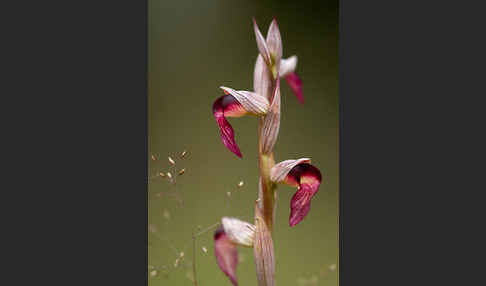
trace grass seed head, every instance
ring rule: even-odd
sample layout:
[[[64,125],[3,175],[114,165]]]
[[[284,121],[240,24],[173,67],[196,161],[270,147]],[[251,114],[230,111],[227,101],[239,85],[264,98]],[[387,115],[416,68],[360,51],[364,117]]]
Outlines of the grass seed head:
[[[168,159],[169,163],[173,166],[175,165],[175,162],[169,155]]]
[[[185,149],[180,155],[181,160],[182,159],[186,156],[187,152]]]

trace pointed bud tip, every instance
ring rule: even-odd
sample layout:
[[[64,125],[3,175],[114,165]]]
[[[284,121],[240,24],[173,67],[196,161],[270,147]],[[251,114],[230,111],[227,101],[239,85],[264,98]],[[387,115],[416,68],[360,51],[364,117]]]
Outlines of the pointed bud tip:
[[[276,17],[274,16],[272,20],[272,22],[275,26],[276,24],[277,29],[278,27],[278,25]]]

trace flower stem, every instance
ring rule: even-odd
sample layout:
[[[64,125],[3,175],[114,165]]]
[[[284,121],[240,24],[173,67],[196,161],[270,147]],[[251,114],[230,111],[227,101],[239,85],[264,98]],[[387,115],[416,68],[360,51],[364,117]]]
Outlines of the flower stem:
[[[261,222],[257,228],[257,232],[264,232],[256,235],[262,235],[262,238],[258,241],[262,244],[254,247],[258,286],[274,286],[274,272],[275,268],[273,239],[271,234],[273,229],[275,203],[275,192],[276,186],[270,179],[270,170],[275,165],[273,153],[265,154],[262,151],[261,128],[262,130],[263,119],[261,119],[259,123],[259,159],[260,177],[258,199],[258,204],[255,205],[255,219],[262,219],[266,227],[261,228]],[[257,225],[257,221],[254,222]]]
[[[270,177],[270,172],[271,168],[276,164],[273,157],[273,153],[267,154],[262,154],[260,151],[259,157],[259,161],[261,181],[261,193],[259,194],[259,198],[262,203],[262,211],[264,218],[266,224],[270,231],[274,230],[273,229],[275,200],[275,184],[271,182]]]

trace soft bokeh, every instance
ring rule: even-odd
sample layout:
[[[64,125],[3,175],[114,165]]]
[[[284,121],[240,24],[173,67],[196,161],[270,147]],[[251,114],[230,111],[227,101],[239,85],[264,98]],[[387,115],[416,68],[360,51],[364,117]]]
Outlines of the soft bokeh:
[[[223,93],[218,87],[224,85],[238,89],[251,90],[257,50],[251,19],[255,17],[264,35],[273,17],[277,19],[282,36],[284,58],[296,54],[298,59],[297,73],[302,77],[305,104],[301,105],[283,80],[280,134],[275,149],[276,162],[308,156],[323,174],[323,182],[312,202],[311,212],[300,224],[292,228],[288,226],[290,199],[295,192],[294,188],[282,185],[278,189],[277,218],[274,235],[276,259],[276,284],[280,286],[291,285],[338,285],[339,246],[338,229],[339,158],[338,141],[338,30],[337,1],[317,3],[302,1],[171,1],[149,0],[148,44],[149,105],[148,110],[149,152],[157,157],[156,161],[150,160],[149,176],[172,170],[167,159],[170,154],[176,162],[178,169],[185,168],[185,174],[177,177],[176,191],[185,199],[181,208],[175,198],[157,194],[169,191],[171,187],[165,178],[155,177],[149,180],[149,267],[155,267],[154,276],[149,275],[149,285],[191,285],[190,276],[192,272],[192,248],[191,231],[197,231],[197,226],[207,227],[219,222],[222,216],[234,216],[252,222],[254,201],[257,197],[258,163],[257,158],[257,119],[252,117],[230,118],[244,159],[238,158],[223,146],[211,109],[213,101]],[[217,268],[213,248],[213,229],[197,238],[197,275],[200,286],[230,285],[229,279]],[[240,285],[256,285],[255,267],[251,249],[239,247],[240,261],[237,272]],[[179,251],[184,251],[184,256],[177,268],[173,267]],[[177,157],[183,150],[187,150],[187,156],[183,161]],[[236,187],[240,181],[244,182],[243,188]],[[207,247],[207,254],[201,249]]]

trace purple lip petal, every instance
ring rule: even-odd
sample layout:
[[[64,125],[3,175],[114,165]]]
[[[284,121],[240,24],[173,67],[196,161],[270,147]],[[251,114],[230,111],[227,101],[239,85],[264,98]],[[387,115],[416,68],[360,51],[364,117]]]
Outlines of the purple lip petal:
[[[305,218],[309,211],[312,197],[316,194],[320,185],[322,178],[320,171],[315,167],[307,163],[296,165],[289,173],[287,179],[290,183],[296,181],[300,183],[297,191],[291,199],[291,212],[289,220],[289,223],[291,227],[296,225]]]
[[[236,245],[231,242],[222,228],[220,228],[214,233],[215,251],[215,255],[217,263],[219,267],[226,276],[228,276],[233,285],[236,286],[238,285],[236,274],[236,269],[238,262],[238,255]]]
[[[305,103],[304,102],[304,99],[302,89],[302,81],[299,77],[295,72],[292,72],[285,76],[285,78],[290,87],[291,88],[301,104]]]
[[[289,221],[289,225],[292,227],[296,225],[301,221],[302,221],[309,211],[312,197],[311,192],[306,189],[308,188],[300,187],[296,193],[293,196],[291,200],[291,211]]]
[[[236,142],[234,136],[234,130],[225,117],[227,114],[230,115],[241,114],[241,105],[230,95],[225,95],[220,97],[214,102],[213,107],[213,113],[218,124],[220,130],[220,134],[223,144],[232,152],[241,158],[242,155]]]

